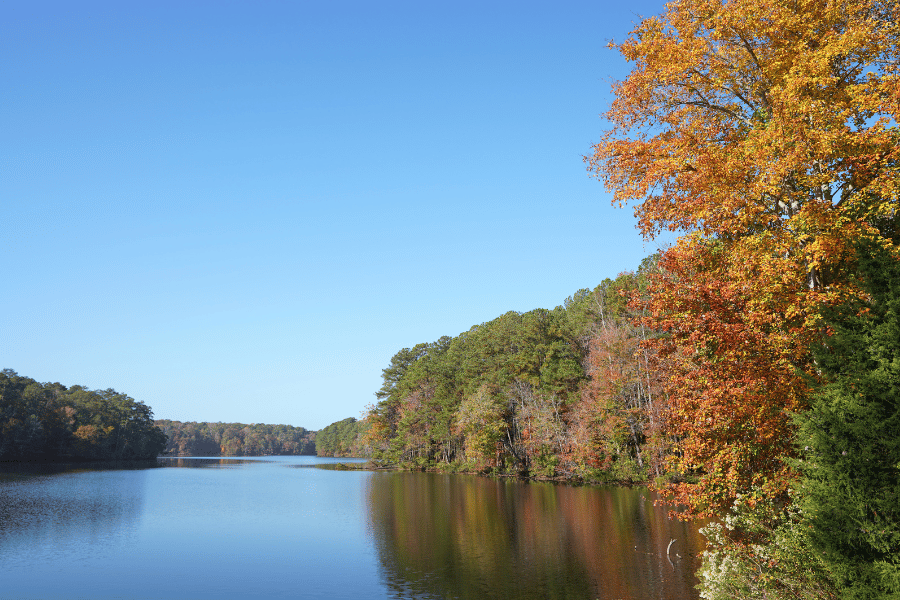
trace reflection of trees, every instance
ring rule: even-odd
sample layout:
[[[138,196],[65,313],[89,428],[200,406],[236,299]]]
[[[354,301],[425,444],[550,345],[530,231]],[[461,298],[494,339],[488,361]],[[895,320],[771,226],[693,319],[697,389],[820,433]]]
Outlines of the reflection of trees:
[[[159,459],[160,465],[166,467],[189,468],[231,467],[238,466],[243,464],[260,462],[247,460],[228,458],[166,458]]]
[[[609,488],[573,487],[473,477],[416,473],[382,473],[368,479],[369,520],[387,585],[401,597],[432,598],[628,598],[663,597],[677,599],[695,598],[692,554],[702,549],[702,539],[693,526],[667,520],[665,509],[655,507],[644,488]],[[674,566],[666,560],[666,548],[671,538],[677,538],[672,555]],[[674,551],[686,557],[679,561]]]

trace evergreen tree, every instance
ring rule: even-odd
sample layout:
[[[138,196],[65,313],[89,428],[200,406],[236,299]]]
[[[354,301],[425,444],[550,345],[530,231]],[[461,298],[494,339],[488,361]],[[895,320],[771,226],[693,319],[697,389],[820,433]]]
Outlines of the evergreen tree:
[[[858,276],[869,300],[852,302],[826,313],[826,324],[832,333],[814,354],[824,380],[814,395],[810,410],[798,417],[799,443],[805,461],[801,462],[800,500],[812,549],[818,555],[846,599],[900,598],[900,261],[883,248],[871,243],[861,246]]]

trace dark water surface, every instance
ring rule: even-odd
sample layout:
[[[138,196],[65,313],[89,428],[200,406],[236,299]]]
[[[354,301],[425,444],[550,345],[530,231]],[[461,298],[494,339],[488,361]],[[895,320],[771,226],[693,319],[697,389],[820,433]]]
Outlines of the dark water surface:
[[[1,599],[324,598],[380,599],[385,598],[480,598],[689,599],[697,598],[693,574],[703,542],[695,526],[667,520],[665,509],[653,506],[652,495],[643,488],[579,487],[455,475],[342,471],[315,467],[334,460],[311,457],[269,457],[258,459],[166,459],[132,468],[13,468],[0,462],[0,595]]]

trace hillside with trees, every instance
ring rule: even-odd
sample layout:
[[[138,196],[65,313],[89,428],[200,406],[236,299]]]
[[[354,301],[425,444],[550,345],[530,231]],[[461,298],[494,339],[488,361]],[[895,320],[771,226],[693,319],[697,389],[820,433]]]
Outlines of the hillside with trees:
[[[383,373],[383,385],[367,414],[365,441],[375,461],[415,468],[440,468],[603,481],[642,481],[665,474],[665,457],[674,440],[665,434],[665,405],[652,355],[640,346],[651,333],[633,322],[637,316],[626,302],[630,294],[640,294],[657,265],[654,258],[646,259],[637,273],[625,273],[590,290],[580,290],[555,309],[538,309],[524,313],[509,312],[458,335],[400,350]]]
[[[261,456],[284,455],[314,455],[316,451],[316,433],[300,427],[281,425],[229,423],[185,422],[166,420],[157,420],[156,424],[168,438],[164,454],[176,456]]]
[[[371,451],[366,442],[366,435],[368,431],[368,421],[360,421],[351,417],[334,423],[317,432],[315,438],[316,452],[318,456],[339,457],[370,457]]]
[[[67,387],[59,383],[41,383],[5,368],[0,374],[0,461],[43,460],[141,460],[152,459],[162,452],[166,443],[165,435],[153,422],[151,409],[145,404],[115,390],[91,390],[79,385]]]

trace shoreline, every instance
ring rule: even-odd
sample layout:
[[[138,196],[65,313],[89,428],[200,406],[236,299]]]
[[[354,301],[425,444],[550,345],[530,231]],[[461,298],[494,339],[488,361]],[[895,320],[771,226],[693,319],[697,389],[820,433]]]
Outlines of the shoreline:
[[[398,464],[386,465],[378,465],[369,460],[364,463],[334,463],[319,465],[330,470],[386,472],[420,472],[442,474],[454,474],[471,475],[489,478],[497,478],[516,479],[523,482],[535,481],[569,485],[573,486],[594,485],[607,485],[623,487],[630,487],[651,486],[651,480],[638,481],[618,480],[590,480],[562,475],[549,476],[539,475],[525,475],[518,473],[509,473],[497,471],[473,470],[432,467],[406,467]],[[365,458],[363,457],[332,457],[336,458]]]

